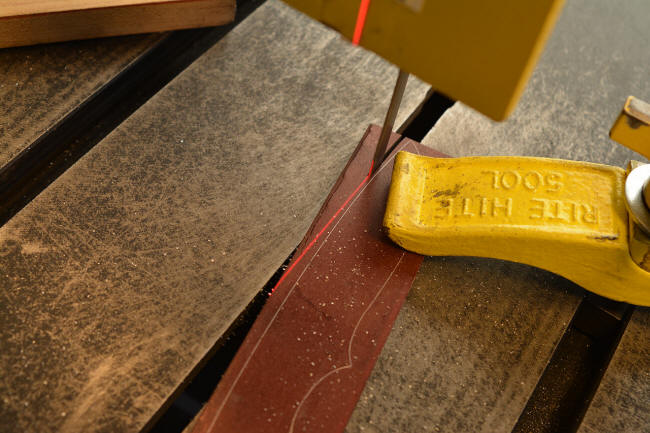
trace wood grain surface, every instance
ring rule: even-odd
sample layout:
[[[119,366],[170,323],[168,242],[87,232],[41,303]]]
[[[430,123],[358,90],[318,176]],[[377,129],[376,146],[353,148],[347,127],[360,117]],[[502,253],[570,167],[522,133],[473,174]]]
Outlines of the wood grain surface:
[[[0,0],[0,17],[4,17],[50,13],[102,8],[110,8],[161,3],[179,2],[184,0],[23,0],[19,1],[11,0]]]
[[[650,430],[650,350],[647,343],[650,332],[650,310],[646,308],[639,308],[634,312],[625,332],[592,402],[577,433],[617,432],[622,433],[645,432]]]
[[[73,1],[51,0],[22,2],[8,1],[0,1],[0,48],[73,40],[142,33],[159,32],[180,29],[221,25],[231,22],[235,15],[235,0],[77,0]]]
[[[17,430],[45,432],[138,431],[178,387],[301,240],[368,124],[382,122],[398,70],[373,55],[353,47],[332,32],[274,0],[269,0],[74,165],[0,229],[0,323],[0,371],[0,419]],[[427,88],[414,79],[407,88],[401,115],[402,120],[419,104]]]
[[[72,42],[63,44],[6,49],[0,50],[0,142],[0,168],[8,162],[85,101],[160,41],[162,35],[146,35],[115,38],[93,41]]]

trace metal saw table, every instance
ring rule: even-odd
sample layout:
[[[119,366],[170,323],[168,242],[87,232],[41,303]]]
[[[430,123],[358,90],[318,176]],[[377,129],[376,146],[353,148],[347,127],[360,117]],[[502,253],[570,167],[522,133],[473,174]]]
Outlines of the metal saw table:
[[[219,28],[1,50],[0,191],[2,195],[0,238],[0,431],[89,432],[181,431],[205,399],[191,390],[213,364],[227,365],[235,341],[253,320],[260,293],[298,245],[369,123],[381,123],[397,69],[372,54],[352,47],[336,34],[275,0],[241,2],[237,24]],[[647,348],[649,311],[598,299],[558,276],[523,265],[476,258],[426,258],[346,430],[351,432],[424,431],[466,432],[647,431],[650,427],[650,354]],[[517,111],[507,122],[495,124],[457,103],[435,123],[431,117],[422,143],[451,155],[524,155],[560,157],[620,165],[635,155],[606,138],[608,129],[628,93],[650,99],[649,4],[638,0],[615,6],[606,1],[569,0]],[[426,84],[411,78],[397,124],[409,133],[434,110]]]

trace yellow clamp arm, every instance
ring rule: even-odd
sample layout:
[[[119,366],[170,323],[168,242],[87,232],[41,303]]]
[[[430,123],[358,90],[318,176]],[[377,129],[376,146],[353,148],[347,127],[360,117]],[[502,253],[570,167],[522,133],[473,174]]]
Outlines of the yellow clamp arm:
[[[627,99],[621,112],[610,131],[610,138],[642,155],[647,158],[650,158],[650,104],[630,95]]]
[[[540,158],[502,157],[431,158],[400,152],[396,159],[384,222],[390,238],[406,249],[425,255],[479,256],[496,258],[532,265],[558,274],[604,297],[650,307],[650,272],[632,259],[630,251],[630,228],[624,193],[626,173],[623,169],[597,164]],[[644,263],[642,256],[638,261]]]

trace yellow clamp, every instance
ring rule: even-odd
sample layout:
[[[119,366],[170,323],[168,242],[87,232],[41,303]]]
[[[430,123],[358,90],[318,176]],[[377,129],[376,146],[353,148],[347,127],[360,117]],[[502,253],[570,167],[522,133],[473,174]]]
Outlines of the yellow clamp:
[[[528,264],[554,272],[597,294],[613,299],[650,307],[650,240],[629,216],[626,206],[626,170],[600,164],[540,158],[502,157],[431,158],[400,152],[396,158],[384,222],[390,238],[406,249],[425,255],[479,256],[495,258]]]

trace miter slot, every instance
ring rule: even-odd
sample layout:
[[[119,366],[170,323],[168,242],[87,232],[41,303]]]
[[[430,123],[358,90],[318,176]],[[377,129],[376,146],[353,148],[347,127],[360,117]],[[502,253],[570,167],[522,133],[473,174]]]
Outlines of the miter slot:
[[[101,88],[40,136],[5,165],[0,168],[0,227],[7,221],[149,99],[260,5],[265,0],[240,0],[235,21],[225,26],[178,31],[169,34],[125,70]]]
[[[626,328],[633,310],[631,305],[619,303],[594,295],[588,295],[580,304],[569,327],[563,336],[530,398],[512,433],[530,433],[573,432],[577,431],[611,359]]]

